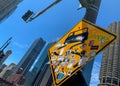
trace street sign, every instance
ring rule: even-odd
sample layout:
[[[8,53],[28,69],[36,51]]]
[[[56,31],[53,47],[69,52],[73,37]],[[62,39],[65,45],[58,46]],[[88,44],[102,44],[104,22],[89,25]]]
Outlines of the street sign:
[[[117,37],[116,35],[95,25],[94,24],[89,22],[85,20],[82,20],[76,25],[66,34],[52,46],[50,47],[49,52],[50,64],[53,80],[54,86],[59,86],[64,82],[67,80],[82,68],[89,62],[93,59],[94,59],[97,54],[99,53],[116,39]]]

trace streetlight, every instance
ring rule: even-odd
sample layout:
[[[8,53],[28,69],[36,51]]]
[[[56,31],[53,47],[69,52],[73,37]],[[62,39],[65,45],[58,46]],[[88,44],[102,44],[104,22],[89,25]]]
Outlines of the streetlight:
[[[35,14],[33,11],[29,10],[22,16],[22,18],[26,23],[32,21],[33,20],[42,14],[55,5],[61,1],[63,0],[57,0],[54,2],[46,8],[44,10],[40,11],[39,12]]]

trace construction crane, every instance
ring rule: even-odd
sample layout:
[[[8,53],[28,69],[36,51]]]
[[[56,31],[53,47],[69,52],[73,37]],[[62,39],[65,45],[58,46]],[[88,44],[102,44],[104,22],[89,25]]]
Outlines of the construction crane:
[[[10,44],[12,37],[10,37],[3,45],[0,49],[0,60],[5,56],[4,51],[5,48]]]

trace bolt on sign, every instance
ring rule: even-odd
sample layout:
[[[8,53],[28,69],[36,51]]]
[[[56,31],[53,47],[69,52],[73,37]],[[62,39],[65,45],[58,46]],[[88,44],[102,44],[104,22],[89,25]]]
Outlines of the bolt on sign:
[[[54,86],[59,86],[71,77],[82,68],[89,62],[93,59],[94,59],[96,55],[100,52],[106,47],[114,41],[117,37],[116,35],[102,28],[97,26],[92,23],[89,22],[85,20],[82,20],[76,25],[66,34],[52,46],[49,49],[50,66],[51,68],[53,80]]]

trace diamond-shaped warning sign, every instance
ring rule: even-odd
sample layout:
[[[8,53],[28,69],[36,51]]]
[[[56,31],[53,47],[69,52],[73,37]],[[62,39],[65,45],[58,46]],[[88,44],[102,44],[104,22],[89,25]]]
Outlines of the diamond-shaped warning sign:
[[[55,86],[59,86],[68,79],[72,76],[82,68],[89,62],[101,51],[116,39],[116,35],[95,25],[94,24],[89,22],[85,20],[83,20],[80,22],[74,27],[66,34],[51,47],[50,46],[49,53],[50,63],[53,79],[54,84]]]

